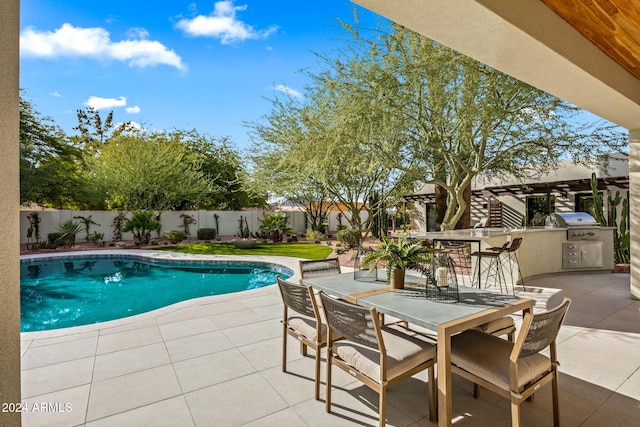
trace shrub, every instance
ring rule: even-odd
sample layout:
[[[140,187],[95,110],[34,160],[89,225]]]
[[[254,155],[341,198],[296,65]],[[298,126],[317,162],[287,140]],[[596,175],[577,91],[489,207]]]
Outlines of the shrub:
[[[308,241],[313,241],[317,243],[320,242],[320,237],[321,235],[319,231],[316,231],[311,229],[307,229],[306,232],[305,236]]]
[[[58,245],[57,244],[46,241],[42,241],[40,242],[36,242],[31,245],[30,250],[37,251],[37,250],[50,249],[57,249]]]
[[[289,234],[286,240],[288,243],[297,242],[298,242],[298,236],[297,238],[296,234]]]
[[[237,233],[237,236],[243,239],[248,239],[251,235],[251,233],[248,224],[247,217],[243,217],[241,214],[239,221],[239,233]]]
[[[170,241],[172,244],[176,244],[180,242],[185,239],[185,232],[177,230],[169,230],[171,231],[167,231],[163,232],[163,238]]]
[[[282,242],[283,238],[285,235],[294,233],[294,231],[288,224],[288,217],[286,213],[282,212],[275,212],[273,213],[266,214],[262,220],[262,224],[260,227],[260,231],[266,232],[273,242]]]
[[[84,230],[79,223],[72,220],[67,220],[58,226],[57,230],[62,234],[61,238],[65,247],[72,247],[75,242],[76,236],[79,233]]]
[[[119,211],[113,221],[112,226],[114,229],[113,240],[122,240],[122,230],[127,220],[127,217],[124,211]]]
[[[154,213],[147,211],[138,211],[132,213],[132,218],[126,220],[124,227],[122,229],[123,232],[132,232],[136,244],[148,244],[151,239],[151,231],[159,231],[161,227],[161,223],[154,218]]]
[[[348,228],[346,224],[338,224],[337,226],[337,230],[339,231],[346,230]]]
[[[63,235],[63,233],[59,232],[52,232],[54,233],[50,233],[47,235],[47,239],[50,244],[57,244],[61,243],[61,239]]]
[[[95,232],[89,235],[88,235],[86,240],[93,243],[98,246],[104,246],[104,233]]]
[[[179,227],[183,227],[185,237],[191,235],[190,232],[190,224],[195,224],[196,220],[194,216],[182,213],[180,216],[182,218],[183,224]]]
[[[351,229],[349,230],[342,230],[338,232],[337,236],[337,240],[345,245],[348,249],[354,248],[360,246],[362,239],[362,234],[360,230]]]
[[[216,235],[216,229],[214,228],[201,228],[196,231],[198,241],[199,240],[211,240],[215,239]]]

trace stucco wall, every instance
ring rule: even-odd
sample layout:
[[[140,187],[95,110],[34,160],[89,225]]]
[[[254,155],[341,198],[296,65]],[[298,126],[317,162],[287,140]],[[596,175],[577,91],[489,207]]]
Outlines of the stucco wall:
[[[0,5],[0,158],[2,160],[2,178],[0,182],[0,230],[2,237],[0,248],[0,342],[0,403],[17,403],[21,401],[20,375],[20,328],[19,285],[19,218],[18,214],[19,194],[19,38],[19,0],[1,0]],[[0,426],[19,426],[21,421],[20,414],[0,411]]]
[[[181,214],[191,215],[197,222],[189,226],[191,236],[195,236],[198,228],[216,228],[215,215],[218,215],[219,236],[233,236],[238,234],[240,216],[246,217],[249,228],[252,233],[258,232],[265,214],[262,210],[240,211],[201,211],[171,211],[163,212],[160,218],[162,226],[162,231],[175,230],[183,230]],[[20,240],[21,244],[28,243],[27,232],[30,225],[27,216],[33,212],[37,212],[40,219],[39,228],[39,241],[45,241],[49,233],[56,232],[60,224],[70,219],[81,223],[80,219],[74,218],[80,216],[87,218],[91,215],[91,220],[97,224],[90,225],[90,232],[104,233],[104,241],[111,241],[113,237],[113,220],[119,212],[113,211],[83,211],[55,210],[53,211],[20,211]],[[289,220],[289,224],[298,234],[306,231],[304,213],[300,211],[291,211],[287,213]],[[335,234],[339,223],[338,218],[338,212],[330,212],[328,216],[328,233]],[[86,234],[83,230],[77,237],[77,241],[84,241]],[[134,239],[131,233],[123,233],[123,239],[128,240]],[[347,217],[342,217],[342,224],[348,225]],[[368,217],[364,212],[362,216],[363,222]]]
[[[631,255],[632,259],[631,278],[631,293],[633,298],[640,299],[640,269],[636,267],[639,265],[638,256],[640,253],[640,233],[637,231],[640,230],[640,212],[637,208],[640,204],[640,129],[629,130],[630,154],[630,212],[631,234]]]

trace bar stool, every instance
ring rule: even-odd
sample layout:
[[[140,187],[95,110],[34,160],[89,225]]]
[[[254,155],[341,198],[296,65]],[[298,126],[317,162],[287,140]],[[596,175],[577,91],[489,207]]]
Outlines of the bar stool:
[[[494,251],[499,252],[503,254],[508,257],[510,272],[510,278],[513,280],[513,275],[514,263],[517,270],[517,275],[516,280],[512,282],[515,289],[515,286],[518,281],[521,283],[523,290],[525,290],[524,282],[519,264],[519,261],[517,255],[517,251],[521,245],[523,239],[519,237],[512,240],[511,245],[505,248],[489,248],[490,251]]]
[[[508,241],[501,248],[491,248],[486,251],[479,251],[471,253],[471,256],[477,256],[477,267],[474,276],[474,283],[477,278],[478,287],[481,287],[481,279],[484,274],[486,278],[484,289],[486,289],[489,285],[489,284],[492,279],[494,284],[497,283],[500,288],[500,292],[503,293],[503,282],[507,291],[508,291],[507,284],[500,258],[503,252],[507,250]],[[513,292],[515,295],[515,286]]]
[[[469,247],[467,244],[454,242],[450,241],[441,241],[442,246],[452,257],[455,261],[455,266],[459,268],[462,279],[462,284],[465,285],[465,277],[471,270],[471,261],[469,253]]]

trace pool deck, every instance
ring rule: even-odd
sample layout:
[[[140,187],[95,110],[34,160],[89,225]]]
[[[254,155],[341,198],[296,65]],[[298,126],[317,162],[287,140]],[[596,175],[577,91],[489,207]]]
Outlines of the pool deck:
[[[195,299],[129,318],[92,325],[22,334],[22,396],[30,411],[23,413],[23,426],[243,426],[377,425],[377,395],[346,374],[334,369],[333,413],[326,414],[323,401],[313,400],[313,350],[304,358],[291,338],[288,348],[288,373],[281,372],[282,324],[282,303],[275,285],[250,291]],[[566,295],[574,300],[559,337],[561,415],[564,426],[626,426],[636,424],[640,414],[640,301],[630,299],[628,274],[581,274],[552,276],[527,281],[527,291],[518,294],[535,298],[537,310],[556,304]],[[454,423],[465,426],[510,425],[509,402],[484,390],[477,400],[472,397],[472,385],[455,377],[453,402]],[[390,390],[388,394],[387,424],[394,426],[429,426],[426,392],[426,374],[422,373]],[[523,403],[523,425],[528,426],[551,425],[551,394],[548,385],[539,391],[534,402]],[[250,261],[274,262],[297,271],[297,258],[252,257]],[[165,252],[146,251],[168,260],[184,255]],[[247,258],[201,256],[207,259],[234,260]],[[48,404],[45,412],[33,412],[43,404]],[[70,403],[70,410],[65,412],[65,403]],[[322,385],[321,400],[326,394]]]

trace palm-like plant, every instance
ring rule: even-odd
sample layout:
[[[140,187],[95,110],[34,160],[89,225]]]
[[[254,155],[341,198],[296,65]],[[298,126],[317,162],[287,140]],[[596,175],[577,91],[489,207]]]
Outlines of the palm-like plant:
[[[84,230],[80,223],[72,220],[67,220],[58,226],[57,231],[63,234],[59,237],[62,240],[65,247],[71,247],[75,243],[76,235]]]
[[[154,218],[154,213],[149,211],[137,211],[132,213],[131,219],[127,219],[123,228],[122,229],[123,232],[132,232],[135,240],[138,244],[142,243],[147,244],[150,242],[151,236],[151,231],[159,231],[161,227],[161,223]]]
[[[284,235],[293,233],[294,231],[288,224],[288,217],[286,213],[282,212],[274,212],[276,213],[271,213],[264,216],[260,230],[270,235],[273,242],[281,242]]]
[[[387,283],[391,283],[391,277],[394,270],[398,269],[404,272],[407,269],[413,269],[420,270],[420,266],[431,262],[432,249],[423,245],[421,241],[409,238],[406,234],[398,237],[397,242],[382,235],[381,242],[375,251],[366,255],[363,259],[361,265],[364,267],[370,266],[371,269],[375,268],[379,262],[386,261],[387,279]]]

